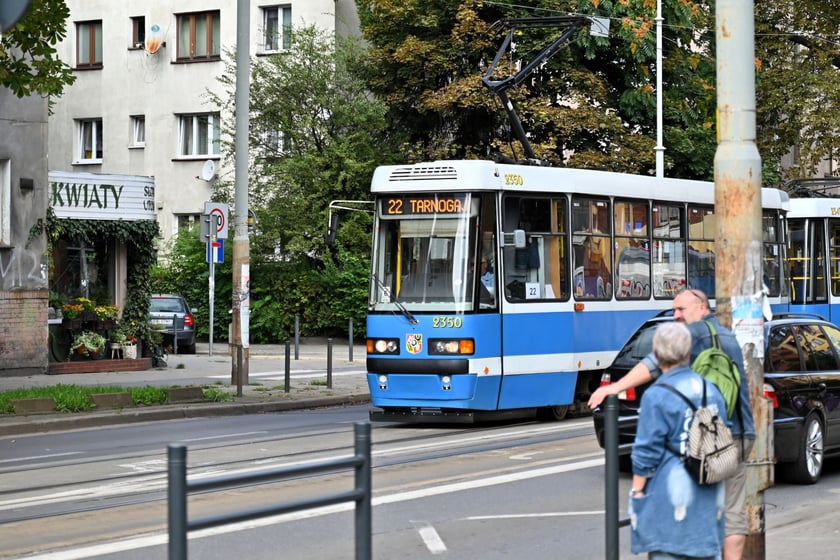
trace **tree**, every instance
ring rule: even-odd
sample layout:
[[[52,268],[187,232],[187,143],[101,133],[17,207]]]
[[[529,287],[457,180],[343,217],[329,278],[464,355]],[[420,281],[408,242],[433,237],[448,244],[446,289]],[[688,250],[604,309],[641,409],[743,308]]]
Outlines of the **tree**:
[[[66,23],[70,16],[70,11],[63,0],[33,0],[29,10],[17,24],[0,36],[0,86],[8,88],[19,98],[35,94],[51,97],[61,95],[65,86],[71,85],[75,80],[72,69],[58,58],[55,45],[66,36]]]
[[[508,6],[481,0],[357,0],[363,35],[371,46],[366,59],[368,86],[389,104],[393,126],[407,129],[414,150],[404,150],[406,159],[431,159],[445,157],[485,157],[497,151],[509,156],[522,156],[514,144],[505,145],[505,113],[480,82],[502,39],[501,29],[492,23],[507,18],[582,13],[611,18],[610,38],[589,37],[584,30],[577,33],[569,45],[540,66],[526,82],[510,95],[517,107],[538,157],[555,164],[651,174],[654,165],[655,121],[655,0],[586,0],[517,2]],[[665,162],[683,177],[711,179],[714,153],[714,60],[706,56],[714,34],[696,31],[713,28],[712,12],[700,2],[667,2],[664,81],[666,104],[664,135],[669,144]],[[559,36],[557,28],[526,29],[516,34],[514,51],[507,54],[500,67],[507,71],[527,62]]]
[[[292,29],[290,52],[252,60],[250,138],[251,164],[249,172],[251,206],[259,216],[258,235],[254,236],[251,247],[254,254],[275,258],[278,251],[288,257],[322,254],[327,228],[329,202],[337,199],[370,200],[369,183],[377,164],[393,161],[390,147],[397,142],[387,134],[384,105],[369,94],[353,68],[362,46],[353,40],[333,37],[312,26]],[[357,233],[369,231],[371,220],[365,213],[344,214],[345,224],[339,231],[338,242],[357,252],[369,254],[369,236]],[[221,79],[228,97],[215,100],[225,107],[232,120],[224,128],[232,140],[234,91],[232,55],[228,54],[228,70]],[[226,156],[232,158],[233,140],[225,146]],[[233,199],[229,191],[220,195]]]
[[[840,66],[840,49],[836,37],[840,14],[840,2],[829,0],[809,9],[795,2],[762,3],[755,6],[756,22],[757,104],[758,142],[762,157],[780,179],[814,176],[823,160],[829,160],[832,174],[838,175],[838,166],[834,164],[840,145],[837,140],[840,129],[840,84],[837,79]],[[797,154],[789,168],[783,170],[778,162],[795,146]]]

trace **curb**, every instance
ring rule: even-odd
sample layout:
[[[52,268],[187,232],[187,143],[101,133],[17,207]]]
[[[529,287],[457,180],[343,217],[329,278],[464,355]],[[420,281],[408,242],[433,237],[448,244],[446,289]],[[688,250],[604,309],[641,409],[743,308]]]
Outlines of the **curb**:
[[[364,393],[296,400],[255,402],[172,404],[138,408],[124,408],[114,411],[54,414],[11,418],[8,422],[0,417],[0,436],[10,436],[123,425],[133,423],[253,414],[272,413],[293,410],[342,406],[360,405],[370,402],[370,394]]]

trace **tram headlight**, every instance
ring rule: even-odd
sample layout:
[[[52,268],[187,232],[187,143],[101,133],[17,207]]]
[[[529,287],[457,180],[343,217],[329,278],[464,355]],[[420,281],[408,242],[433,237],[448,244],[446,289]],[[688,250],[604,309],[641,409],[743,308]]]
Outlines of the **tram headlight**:
[[[472,355],[475,351],[474,339],[430,339],[429,344],[429,355]]]
[[[398,339],[384,338],[379,339],[375,338],[369,338],[367,341],[367,354],[399,354],[399,343]]]

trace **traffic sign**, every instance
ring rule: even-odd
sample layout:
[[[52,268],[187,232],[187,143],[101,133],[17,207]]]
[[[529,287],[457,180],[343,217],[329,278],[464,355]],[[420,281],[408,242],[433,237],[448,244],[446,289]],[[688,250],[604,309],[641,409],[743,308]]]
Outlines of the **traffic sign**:
[[[224,239],[219,239],[214,242],[206,242],[206,262],[220,263],[224,262]]]
[[[218,239],[226,239],[228,236],[228,220],[229,208],[227,204],[219,203],[205,202],[204,213],[210,216],[211,232],[212,235],[212,229],[215,225],[215,237]]]

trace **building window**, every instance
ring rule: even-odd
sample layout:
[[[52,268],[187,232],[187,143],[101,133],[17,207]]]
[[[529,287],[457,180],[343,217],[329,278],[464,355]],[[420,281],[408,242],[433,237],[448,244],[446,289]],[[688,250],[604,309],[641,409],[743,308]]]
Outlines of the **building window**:
[[[287,141],[283,132],[279,130],[263,132],[260,136],[261,141],[262,155],[267,158],[278,157],[284,154],[286,150],[286,145]]]
[[[189,232],[198,231],[198,225],[200,222],[200,214],[176,214],[178,225],[178,230],[181,231],[185,230]]]
[[[196,60],[219,59],[220,51],[220,11],[212,11],[177,15],[178,41],[178,60],[183,61]]]
[[[220,117],[218,112],[209,114],[183,115],[179,117],[179,156],[197,156],[216,155],[220,154]]]
[[[291,13],[291,6],[273,6],[263,8],[263,29],[264,51],[280,51],[290,49]]]
[[[77,43],[77,67],[81,68],[98,67],[102,66],[102,21],[91,21],[76,23]]]
[[[11,165],[9,159],[0,159],[0,246],[11,246],[11,206],[10,202],[11,194]]]
[[[101,163],[103,158],[103,144],[102,119],[77,120],[78,132],[78,163]]]
[[[132,147],[145,147],[145,116],[143,115],[131,116],[132,132]]]
[[[131,47],[139,49],[144,48],[146,36],[145,27],[145,16],[137,16],[131,18],[131,30],[132,28]]]

